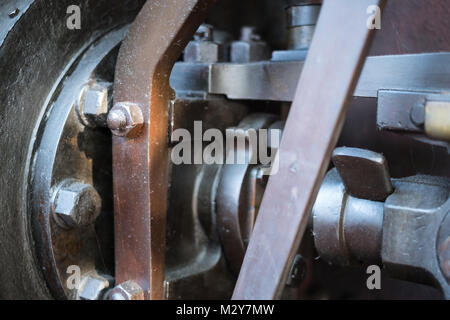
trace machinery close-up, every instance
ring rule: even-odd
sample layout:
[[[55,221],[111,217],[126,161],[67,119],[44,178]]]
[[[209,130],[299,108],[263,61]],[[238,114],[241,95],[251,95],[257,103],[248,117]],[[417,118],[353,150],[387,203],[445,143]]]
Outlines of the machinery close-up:
[[[2,0],[0,10],[0,300],[194,300],[198,299],[273,300],[395,299],[450,300],[450,0]]]

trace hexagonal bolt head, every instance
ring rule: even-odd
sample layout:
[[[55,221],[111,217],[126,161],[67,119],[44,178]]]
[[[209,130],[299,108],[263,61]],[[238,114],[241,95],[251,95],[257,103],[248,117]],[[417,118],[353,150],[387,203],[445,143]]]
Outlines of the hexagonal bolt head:
[[[130,138],[134,138],[138,136],[141,132],[144,125],[144,120],[142,111],[140,107],[136,104],[128,102],[115,103],[114,107],[110,111],[107,118],[107,125],[114,135],[127,137]]]
[[[107,290],[110,286],[110,281],[103,277],[95,274],[87,275],[82,278],[80,288],[78,292],[78,296],[80,300],[99,300],[103,298]]]
[[[196,40],[189,42],[185,50],[184,55],[184,62],[207,63],[213,63],[218,62],[223,60],[223,51],[220,44],[211,41]]]
[[[101,211],[101,199],[98,193],[91,185],[82,183],[78,181],[70,179],[62,182],[56,189],[53,198],[54,218],[58,225],[64,228],[72,228],[86,226],[94,223]]]
[[[234,41],[231,45],[231,61],[237,63],[251,62],[256,61],[260,61],[269,59],[270,55],[269,49],[266,43],[260,40],[260,36],[255,33],[255,27],[246,26],[241,29],[241,41]]]
[[[140,286],[136,283],[133,281],[127,281],[117,286],[110,292],[109,296],[111,300],[144,300],[144,292]]]
[[[109,102],[108,97],[108,90],[112,85],[109,83],[90,83],[84,87],[81,94],[77,104],[77,110],[81,120],[84,125],[90,127],[98,127],[96,126],[106,127],[106,118],[108,111],[108,106]]]

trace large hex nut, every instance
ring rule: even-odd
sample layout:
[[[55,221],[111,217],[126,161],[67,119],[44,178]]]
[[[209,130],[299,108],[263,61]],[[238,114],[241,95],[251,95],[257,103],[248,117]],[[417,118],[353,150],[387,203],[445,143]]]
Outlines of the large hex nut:
[[[144,125],[144,120],[142,111],[140,107],[136,104],[129,102],[120,102],[115,104],[108,114],[107,122],[108,126],[114,135],[120,136],[124,136],[130,138],[134,138],[138,136],[141,132]]]
[[[269,57],[269,52],[268,47],[266,43],[262,41],[236,41],[231,44],[231,61],[237,63],[251,62],[258,61],[267,60]]]
[[[62,182],[55,190],[53,199],[54,217],[58,225],[64,228],[70,228],[86,226],[94,223],[101,210],[101,199],[98,193],[91,185],[82,183],[78,181],[70,179]]]
[[[112,85],[109,83],[90,83],[84,87],[80,96],[77,106],[77,110],[81,120],[83,124],[89,127],[106,126],[106,118],[108,111],[108,88]]]
[[[144,292],[140,286],[136,283],[133,281],[127,281],[117,286],[111,291],[109,296],[111,300],[144,300]]]
[[[221,49],[221,45],[215,42],[203,40],[196,40],[189,42],[185,50],[184,55],[184,62],[207,63],[213,63],[218,62],[223,60],[222,57],[223,50]]]

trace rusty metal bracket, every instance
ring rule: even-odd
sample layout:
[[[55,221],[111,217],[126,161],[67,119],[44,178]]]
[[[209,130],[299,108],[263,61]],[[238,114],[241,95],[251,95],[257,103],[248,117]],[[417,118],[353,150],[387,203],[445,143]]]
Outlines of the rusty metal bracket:
[[[169,103],[172,93],[169,83],[169,76],[173,66],[183,49],[205,17],[214,0],[172,0],[158,1],[148,0],[132,25],[119,53],[115,78],[115,104],[130,102],[139,106],[142,112],[144,124],[139,135],[134,137],[113,136],[113,169],[114,185],[116,284],[132,281],[136,282],[143,290],[145,299],[163,299],[164,295],[163,283],[164,279],[166,208],[168,177],[168,117]]]
[[[279,160],[279,172],[270,177],[232,299],[270,299],[279,298],[286,282],[287,275],[304,232],[319,188],[329,163],[331,154],[339,136],[345,116],[348,99],[353,93],[365,59],[372,32],[366,25],[368,17],[366,13],[370,5],[381,5],[385,2],[381,0],[340,1],[328,0],[323,4],[313,40],[298,85],[277,156]]]

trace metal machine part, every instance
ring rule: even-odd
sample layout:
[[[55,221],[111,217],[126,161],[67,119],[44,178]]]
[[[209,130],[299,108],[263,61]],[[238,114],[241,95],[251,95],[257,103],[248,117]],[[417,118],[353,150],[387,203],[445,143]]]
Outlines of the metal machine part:
[[[380,90],[378,94],[378,104],[377,125],[382,130],[403,131],[409,133],[425,133],[429,138],[437,140],[450,141],[450,113],[450,98],[446,91],[439,92],[437,91],[431,92],[409,91],[385,90]]]
[[[189,75],[197,79],[202,79],[202,82],[195,82],[197,91],[203,91],[210,94],[225,94],[229,99],[244,100],[264,100],[289,102],[293,100],[296,87],[295,83],[303,69],[304,61],[264,61],[245,64],[237,64],[221,63],[213,64],[204,71]],[[371,56],[366,59],[357,85],[353,94],[356,97],[369,97],[374,98],[378,97],[378,91],[383,89],[396,90],[416,91],[445,92],[450,86],[449,68],[450,54],[446,52],[430,53],[403,55]],[[185,87],[177,86],[181,79],[171,79],[171,83],[175,90],[189,90],[190,82],[184,82]],[[177,77],[183,76],[177,73]]]
[[[0,298],[48,298],[94,300],[187,299],[230,298],[251,237],[267,250],[250,256],[262,273],[250,271],[249,286],[240,279],[241,297],[323,298],[328,297],[409,297],[404,292],[416,292],[415,298],[428,297],[422,286],[383,278],[383,289],[379,293],[350,289],[361,283],[357,267],[347,269],[346,288],[336,285],[344,272],[337,265],[384,264],[383,271],[396,278],[435,286],[449,298],[450,260],[449,186],[448,101],[449,79],[446,21],[436,29],[443,1],[415,16],[422,0],[391,0],[383,14],[383,30],[377,32],[371,51],[382,55],[366,58],[341,135],[333,134],[339,145],[362,148],[337,148],[331,157],[336,168],[327,173],[315,203],[312,219],[303,218],[294,236],[295,224],[281,224],[287,220],[273,220],[266,235],[284,232],[267,246],[254,231],[255,220],[269,210],[260,207],[265,192],[277,209],[301,215],[289,197],[311,195],[320,181],[289,195],[282,186],[290,180],[281,178],[275,191],[267,183],[267,167],[260,164],[174,164],[168,156],[179,141],[171,138],[182,128],[195,137],[199,120],[203,131],[214,129],[242,134],[252,129],[281,129],[289,143],[281,149],[294,151],[280,160],[289,162],[296,151],[313,158],[322,138],[340,126],[323,121],[338,113],[337,100],[327,99],[330,75],[320,85],[321,107],[334,102],[333,111],[300,114],[286,103],[294,100],[297,82],[302,71],[315,74],[305,61],[322,4],[317,0],[243,2],[239,0],[218,0],[216,11],[204,19],[212,1],[148,1],[126,38],[118,61],[119,47],[144,1],[82,1],[82,30],[67,30],[63,18],[71,1],[7,0],[0,5],[0,71],[3,77],[0,84],[0,142],[1,152],[0,197]],[[313,172],[296,165],[282,166],[288,177],[297,177],[296,186]],[[338,61],[343,50],[316,50],[313,43],[310,54],[326,61]],[[420,40],[404,30],[416,30],[421,18],[434,27],[433,34],[424,29]],[[348,76],[352,67],[340,69],[333,64],[324,69]],[[71,286],[71,272],[80,267],[80,284]],[[248,157],[248,144],[227,149]],[[395,45],[390,46],[386,36],[391,27],[396,30]],[[291,132],[310,132],[299,148],[299,137]],[[278,147],[269,138],[268,148],[273,155]],[[289,234],[291,238],[281,245],[271,246]],[[397,284],[396,290],[385,289],[384,282]],[[114,232],[113,200],[116,208],[116,236]],[[413,12],[414,24],[404,13]],[[262,279],[266,285],[254,294]],[[270,254],[276,261],[264,258],[264,253]],[[348,57],[353,66],[359,59]],[[291,126],[284,130],[286,117]],[[295,248],[301,236],[301,249]],[[333,164],[324,159],[323,167]],[[114,158],[110,140],[114,140]]]
[[[194,40],[190,41],[187,45],[184,51],[184,61],[188,62],[203,63],[213,63],[223,61],[225,60],[222,44],[214,41],[213,33],[214,31],[212,25],[202,24],[197,30],[194,36]]]
[[[441,261],[446,259],[448,252],[444,242],[448,234],[444,236],[439,234],[439,230],[448,230],[446,217],[450,207],[450,183],[448,179],[420,175],[406,178],[391,180],[395,191],[384,201],[376,198],[377,192],[374,199],[362,199],[349,195],[359,180],[357,176],[353,177],[351,182],[339,166],[327,174],[318,195],[313,211],[313,228],[315,244],[321,258],[338,265],[364,264],[383,264],[389,274],[393,277],[435,286],[448,298],[450,293],[449,283],[445,278],[446,270]],[[387,175],[376,168],[368,169],[366,176],[377,175],[383,179]],[[347,147],[336,152],[340,158],[344,152],[348,152]],[[373,154],[364,156],[368,160],[373,159]],[[362,184],[363,191],[368,189]],[[350,155],[355,153],[350,149]]]
[[[301,50],[308,49],[311,43],[314,32],[315,26],[317,22],[319,16],[320,10],[320,5],[314,4],[316,5],[306,5],[292,6],[287,8],[287,22],[289,31],[288,34],[288,49]]]
[[[174,93],[169,84],[170,72],[176,60],[181,54],[182,50],[204,19],[213,0],[194,0],[190,1],[170,0],[159,6],[153,6],[151,1],[146,3],[134,22],[119,52],[115,77],[115,88],[114,104],[132,102],[140,107],[144,120],[143,133],[134,138],[113,136],[113,157],[115,237],[115,269],[116,285],[128,281],[134,281],[143,289],[145,299],[164,299],[165,248],[168,174],[168,146],[167,139],[169,102]],[[131,55],[136,59],[128,59]]]
[[[313,37],[321,6],[320,4],[314,3],[309,4],[305,3],[303,4],[286,7],[287,25],[288,31],[287,50],[275,51],[272,54],[272,60],[275,61],[304,60]]]
[[[346,190],[350,195],[359,198],[377,201],[383,201],[391,194],[393,190],[387,165],[387,161],[383,155],[366,150],[355,148],[348,148],[342,147],[334,150],[332,156],[332,160],[340,175],[345,184]]]
[[[450,184],[448,180],[432,177],[417,176],[394,181],[395,192],[386,200],[384,207],[383,230],[383,241],[381,255],[384,266],[391,275],[398,278],[414,281],[438,287],[444,294],[446,298],[450,300],[450,283],[446,277],[444,271],[440,266],[440,256],[448,253],[448,248],[442,247],[442,235],[439,239],[439,230],[448,230],[448,222],[445,218],[450,210]]]
[[[110,60],[117,52],[117,47],[128,29],[122,28],[110,33],[85,52],[52,99],[53,102],[38,130],[30,168],[30,176],[31,186],[29,194],[33,233],[37,248],[38,258],[51,291],[58,298],[74,298],[78,296],[76,288],[67,286],[67,281],[70,276],[69,267],[73,265],[80,267],[82,277],[93,272],[114,276],[111,266],[113,261],[112,242],[112,204],[109,195],[111,191],[111,151],[109,142],[110,134],[106,129],[87,126],[80,116],[79,110],[84,114],[97,108],[99,104],[105,104],[108,100],[107,96],[91,99],[87,95],[86,83],[111,81],[112,79],[101,79],[102,75]],[[80,92],[84,95],[82,108],[78,110]],[[107,105],[100,108],[108,110]]]
[[[269,56],[269,49],[266,42],[262,41],[260,36],[256,32],[255,28],[250,26],[244,26],[241,30],[241,36],[239,41],[235,41],[231,43],[231,51],[230,56],[231,62],[236,63],[252,62],[256,61],[267,60]]]
[[[248,142],[242,145],[232,146],[233,150],[226,150],[226,153],[232,152],[237,157],[243,156],[246,160],[246,164],[225,164],[222,168],[215,201],[216,203],[216,212],[217,226],[222,244],[231,270],[237,275],[239,272],[254,225],[264,189],[264,174],[263,169],[259,166],[250,164],[250,160],[258,150],[252,150]],[[245,131],[249,129],[266,129],[276,120],[275,116],[268,114],[251,114],[242,121],[234,130],[243,130],[242,134],[246,135],[244,139],[248,140],[249,138]]]
[[[353,262],[361,262],[376,263],[380,262],[380,257],[382,234],[383,212],[383,203],[364,199],[360,199],[349,195],[341,178],[336,169],[332,169],[327,175],[322,185],[316,200],[313,210],[313,228],[315,244],[321,258],[331,262],[343,265],[349,265]]]
[[[307,59],[298,83],[296,94],[290,110],[277,156],[279,163],[279,171],[270,178],[262,201],[260,210],[233,295],[233,299],[271,299],[280,297],[286,281],[288,268],[292,263],[306,228],[314,201],[329,163],[330,157],[343,125],[349,100],[356,86],[373,32],[364,26],[365,18],[359,14],[373,2],[359,1],[350,4],[344,8],[337,2],[327,2],[323,5],[321,17],[318,23],[315,36],[309,52],[315,59]],[[335,58],[332,71],[324,61],[328,50],[340,52],[339,58]],[[319,94],[325,80],[331,85],[324,95]],[[331,34],[334,39],[331,49],[327,39]],[[311,141],[311,132],[321,132]],[[315,118],[316,114],[324,115],[320,122]],[[376,5],[383,6],[384,1],[376,1]],[[300,193],[299,186],[309,191]],[[305,123],[304,119],[316,119]],[[333,28],[337,24],[341,26],[337,29]],[[277,230],[272,228],[277,224]],[[297,125],[302,121],[302,126]]]

